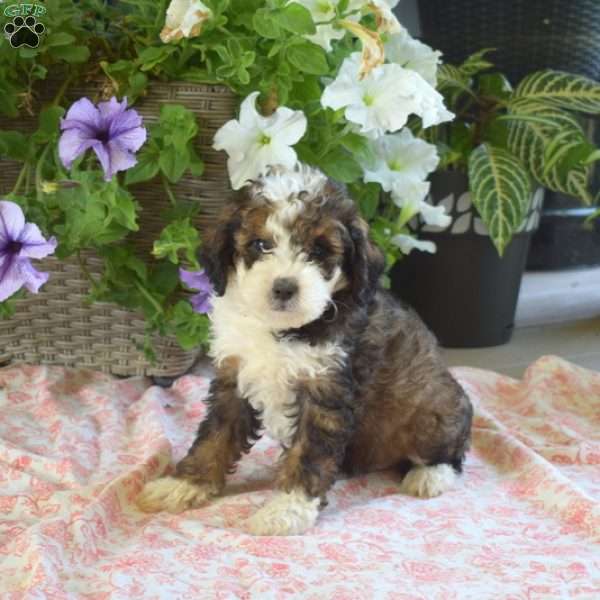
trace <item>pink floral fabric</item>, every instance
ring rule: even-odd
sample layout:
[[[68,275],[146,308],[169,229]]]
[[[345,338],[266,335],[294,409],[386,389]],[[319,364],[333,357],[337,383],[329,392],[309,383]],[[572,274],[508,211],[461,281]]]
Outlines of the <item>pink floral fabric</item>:
[[[436,499],[420,500],[399,494],[397,474],[385,472],[337,482],[317,526],[302,537],[252,537],[246,533],[246,519],[273,493],[271,485],[278,445],[264,437],[233,475],[225,496],[205,507],[179,515],[144,515],[132,503],[145,479],[157,477],[186,452],[202,414],[209,381],[193,375],[180,378],[170,391],[150,386],[146,379],[119,380],[94,372],[42,367],[0,368],[0,597],[11,599],[239,599],[374,600],[500,599],[517,600],[600,598],[600,375],[547,356],[531,366],[521,382],[489,372],[464,368],[454,371],[476,405],[472,449],[457,488]]]

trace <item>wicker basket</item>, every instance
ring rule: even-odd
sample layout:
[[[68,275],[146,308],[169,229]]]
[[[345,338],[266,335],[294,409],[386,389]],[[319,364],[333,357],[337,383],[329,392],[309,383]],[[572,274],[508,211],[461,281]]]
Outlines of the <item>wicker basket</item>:
[[[600,2],[596,0],[487,0],[419,0],[419,12],[424,41],[443,52],[445,62],[456,64],[461,62],[469,55],[483,48],[495,48],[496,52],[491,56],[492,62],[515,83],[519,81],[527,74],[540,69],[551,68],[573,72],[597,79],[600,74]]]
[[[143,316],[109,303],[89,303],[86,298],[89,291],[89,284],[76,259],[58,260],[50,258],[39,263],[40,269],[50,272],[50,280],[38,294],[16,301],[16,315],[0,323],[0,365],[14,361],[69,366],[83,366],[122,376],[139,375],[170,377],[180,375],[190,368],[198,355],[198,351],[184,352],[172,338],[155,338],[156,364],[149,364],[141,349],[145,327]],[[134,106],[147,124],[157,120],[161,105],[172,103],[182,104],[195,113],[201,129],[195,145],[205,164],[205,172],[201,178],[185,177],[172,188],[178,198],[199,202],[202,207],[195,223],[202,231],[213,219],[223,202],[233,194],[228,184],[224,156],[212,149],[212,139],[217,129],[234,115],[237,104],[235,96],[225,87],[174,83],[151,83],[147,95]],[[160,216],[170,205],[159,180],[135,186],[131,189],[142,208],[139,221],[141,231],[132,238],[138,254],[148,257],[152,242],[164,226]],[[19,163],[3,160],[0,167],[0,197],[12,189],[20,168]],[[96,98],[104,82],[93,81],[79,87],[69,88],[68,101],[84,96]],[[17,129],[27,132],[35,130],[37,120],[33,117],[16,120],[0,119],[0,129]],[[90,253],[85,256],[88,269],[93,274],[101,273],[101,261]],[[54,97],[59,83],[48,82],[41,101]]]

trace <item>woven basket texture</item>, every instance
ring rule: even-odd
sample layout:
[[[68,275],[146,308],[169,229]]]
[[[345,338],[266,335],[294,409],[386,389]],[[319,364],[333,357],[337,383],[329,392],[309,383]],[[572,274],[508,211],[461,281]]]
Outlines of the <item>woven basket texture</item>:
[[[110,303],[86,302],[90,286],[75,257],[61,261],[49,258],[35,264],[42,270],[50,272],[50,280],[39,293],[16,301],[16,314],[8,320],[0,321],[0,364],[19,362],[87,367],[122,376],[141,375],[160,377],[174,377],[187,371],[198,357],[199,351],[183,351],[174,339],[155,337],[154,343],[157,359],[154,364],[149,363],[140,348],[144,338],[145,323],[141,315]],[[234,194],[229,187],[224,156],[212,149],[212,138],[219,127],[234,116],[237,105],[236,98],[231,91],[222,86],[154,82],[149,87],[147,95],[134,105],[147,125],[158,120],[160,108],[163,104],[182,104],[195,113],[201,130],[194,145],[205,163],[205,172],[201,178],[186,176],[171,188],[178,199],[200,203],[200,212],[194,224],[202,231],[213,221],[221,205]],[[137,253],[149,260],[152,243],[165,224],[160,215],[171,206],[159,178],[130,188],[142,208],[139,219],[140,231],[132,237]],[[19,163],[2,159],[0,167],[0,197],[12,189],[20,169]],[[94,100],[101,98],[104,81],[94,80],[77,87],[70,87],[67,102],[86,96]],[[30,132],[36,129],[36,118],[25,116],[19,120],[0,118],[0,128]],[[54,97],[61,82],[49,81],[38,99],[40,107]],[[92,275],[101,273],[101,261],[92,253],[86,253],[85,258],[88,269]]]
[[[512,83],[516,83],[533,71],[548,68],[570,71],[596,79],[600,79],[600,0],[419,0],[420,19],[424,41],[444,53],[444,61],[457,65],[471,54],[483,48],[497,49],[490,57],[499,70],[507,74]]]

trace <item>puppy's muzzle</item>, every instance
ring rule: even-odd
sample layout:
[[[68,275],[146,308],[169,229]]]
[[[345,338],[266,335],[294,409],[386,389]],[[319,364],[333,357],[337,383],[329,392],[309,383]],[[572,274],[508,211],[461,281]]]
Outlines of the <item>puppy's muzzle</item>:
[[[279,277],[274,280],[271,292],[272,307],[276,310],[285,310],[291,306],[298,295],[299,287],[297,280],[295,278]]]

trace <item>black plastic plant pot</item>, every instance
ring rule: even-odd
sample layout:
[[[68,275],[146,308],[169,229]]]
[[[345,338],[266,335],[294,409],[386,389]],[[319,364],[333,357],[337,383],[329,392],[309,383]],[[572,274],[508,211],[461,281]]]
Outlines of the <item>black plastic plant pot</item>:
[[[416,224],[415,231],[421,239],[433,241],[437,246],[436,254],[414,251],[397,263],[390,273],[392,290],[395,295],[413,307],[445,347],[468,348],[495,346],[508,342],[512,335],[517,302],[531,237],[531,229],[536,227],[541,198],[532,202],[532,207],[523,231],[515,236],[500,258],[490,238],[484,231],[484,227],[471,204],[466,175],[453,172],[433,174],[431,200],[433,204],[443,203],[453,218],[452,224],[444,231],[435,231],[423,224]]]

